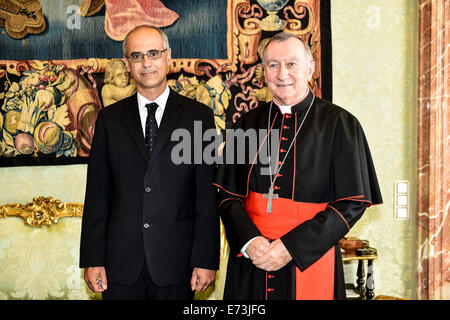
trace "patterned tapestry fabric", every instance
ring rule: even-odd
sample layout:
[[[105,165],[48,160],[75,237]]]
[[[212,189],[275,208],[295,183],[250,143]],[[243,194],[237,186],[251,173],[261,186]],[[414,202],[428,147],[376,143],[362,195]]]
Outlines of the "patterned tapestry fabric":
[[[100,1],[90,2],[92,8],[82,5],[78,14],[78,7],[70,1],[33,0],[25,3],[38,5],[47,22],[44,30],[27,35],[25,39],[12,36],[8,28],[0,34],[0,44],[8,48],[0,55],[0,166],[73,164],[87,163],[98,111],[103,108],[136,92],[134,84],[129,78],[124,65],[119,62],[122,57],[122,39],[129,30],[141,23],[151,23],[163,29],[168,35],[172,49],[173,64],[170,69],[169,84],[172,89],[206,104],[214,110],[218,132],[233,124],[236,119],[249,110],[257,107],[259,103],[272,98],[264,82],[258,49],[274,33],[284,30],[296,34],[310,44],[316,63],[316,71],[310,84],[316,95],[331,100],[331,51],[330,0],[300,2],[292,0],[276,1],[276,10],[269,10],[271,1],[243,0],[222,0],[212,2],[208,0],[182,1],[136,0],[124,2],[106,0],[103,7]],[[6,0],[0,0],[0,13],[9,19],[32,14],[26,4],[14,11],[5,7]]]

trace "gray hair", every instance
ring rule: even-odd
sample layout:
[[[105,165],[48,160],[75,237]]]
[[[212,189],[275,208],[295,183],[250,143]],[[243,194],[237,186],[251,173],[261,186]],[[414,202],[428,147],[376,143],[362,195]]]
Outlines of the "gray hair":
[[[300,41],[304,47],[306,56],[309,60],[309,62],[313,62],[314,61],[310,46],[306,43],[300,38],[294,34],[287,32],[281,32],[276,34],[265,43],[265,45],[262,50],[262,64],[265,65],[266,59],[266,50],[269,44],[272,42],[276,41],[283,42],[292,38],[294,38]]]
[[[163,41],[163,49],[167,49],[170,47],[168,38],[166,34],[160,29],[156,27],[149,25],[140,25],[133,28],[133,29],[128,32],[123,41],[122,46],[124,56],[128,56],[127,47],[127,41],[130,34],[139,29],[144,28],[149,28],[158,31]]]

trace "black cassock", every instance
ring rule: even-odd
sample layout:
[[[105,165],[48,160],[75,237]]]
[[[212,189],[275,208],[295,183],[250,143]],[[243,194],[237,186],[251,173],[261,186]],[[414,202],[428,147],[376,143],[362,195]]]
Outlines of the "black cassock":
[[[224,164],[219,166],[215,183],[219,191],[219,208],[230,249],[224,299],[314,299],[319,296],[299,291],[299,278],[296,273],[305,272],[326,254],[333,251],[331,299],[345,299],[345,288],[342,259],[338,242],[360,218],[368,206],[382,203],[382,198],[370,152],[363,130],[355,117],[342,108],[316,97],[310,92],[304,100],[291,108],[291,113],[282,114],[277,104],[266,103],[248,112],[238,119],[233,128],[245,130],[240,134],[227,135],[227,141],[223,156]],[[290,227],[279,237],[293,258],[291,262],[278,271],[269,272],[256,268],[248,258],[239,253],[242,247],[253,237],[264,235],[265,231],[258,228],[259,222],[264,220],[265,214],[272,219],[278,219],[271,213],[260,213],[259,220],[249,216],[249,199],[259,198],[265,210],[268,201],[261,196],[267,193],[274,176],[269,175],[266,155],[270,152],[270,142],[274,143],[274,129],[278,129],[279,135],[276,152],[271,157],[279,157],[271,165],[282,164],[274,185],[279,198],[272,201],[272,205],[276,206],[277,202],[291,203],[295,206],[324,204],[321,209],[297,225]],[[230,151],[229,146],[237,149],[244,131],[249,136],[247,129],[255,129],[259,138],[257,149],[246,139],[245,150]],[[260,132],[268,132],[271,127],[271,134],[265,137]],[[295,135],[303,120],[303,124],[293,143]],[[241,158],[245,152],[245,161]]]

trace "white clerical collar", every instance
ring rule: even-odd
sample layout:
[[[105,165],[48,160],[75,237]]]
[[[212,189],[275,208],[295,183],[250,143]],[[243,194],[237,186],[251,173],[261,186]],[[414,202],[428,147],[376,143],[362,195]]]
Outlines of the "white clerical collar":
[[[305,95],[301,98],[299,102],[289,105],[282,105],[274,101],[274,102],[279,108],[282,114],[291,113],[292,113],[292,109],[291,111],[292,106],[299,104],[302,101],[308,96],[309,92],[309,87]]]
[[[283,106],[285,105],[278,105],[277,103],[277,105],[279,108],[282,114],[291,113],[291,107],[294,105],[289,105]]]

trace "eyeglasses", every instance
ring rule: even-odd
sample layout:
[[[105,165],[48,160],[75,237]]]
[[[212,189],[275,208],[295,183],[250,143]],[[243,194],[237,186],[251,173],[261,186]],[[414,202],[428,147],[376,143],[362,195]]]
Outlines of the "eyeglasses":
[[[146,56],[150,59],[153,60],[157,59],[161,57],[163,52],[167,51],[167,48],[162,50],[157,50],[155,49],[149,50],[145,53],[139,52],[134,52],[129,56],[125,56],[133,63],[138,63],[144,61],[144,56]]]

